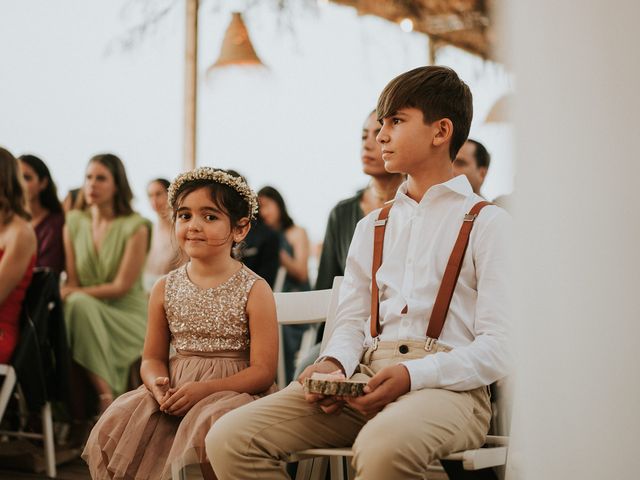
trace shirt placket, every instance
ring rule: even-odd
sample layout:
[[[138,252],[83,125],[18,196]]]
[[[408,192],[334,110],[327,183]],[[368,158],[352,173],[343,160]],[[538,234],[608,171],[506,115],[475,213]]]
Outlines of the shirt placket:
[[[407,303],[412,296],[412,292],[415,286],[416,274],[416,267],[418,251],[420,243],[419,234],[421,230],[419,223],[420,219],[414,210],[411,216],[409,223],[410,227],[408,233],[408,237],[407,252],[405,257],[404,274],[402,290],[402,295]],[[400,323],[399,338],[403,339],[410,338],[411,328],[411,313],[408,309],[407,314],[403,315]]]

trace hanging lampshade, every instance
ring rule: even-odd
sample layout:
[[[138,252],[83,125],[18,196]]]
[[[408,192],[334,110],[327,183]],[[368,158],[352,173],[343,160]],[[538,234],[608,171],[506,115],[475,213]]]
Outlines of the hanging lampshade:
[[[485,119],[484,123],[508,123],[511,117],[510,106],[511,100],[509,95],[504,95],[496,101],[490,110]]]
[[[233,12],[231,21],[226,31],[219,57],[215,63],[208,69],[210,70],[219,67],[234,65],[247,65],[264,66],[255,51],[252,44],[246,27],[240,12]]]

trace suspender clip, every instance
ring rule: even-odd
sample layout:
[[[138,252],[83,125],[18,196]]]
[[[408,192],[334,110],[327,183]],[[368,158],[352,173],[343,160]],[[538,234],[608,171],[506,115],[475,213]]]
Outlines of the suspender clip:
[[[373,338],[373,340],[371,348],[373,351],[377,350],[379,342],[379,337],[377,336]]]
[[[427,337],[424,348],[427,352],[431,352],[432,350],[435,346],[437,342],[437,339]]]
[[[476,218],[479,215],[475,214],[468,214],[470,213],[466,214],[465,213],[464,222],[473,222]]]
[[[374,223],[374,227],[378,227],[385,226],[387,222],[387,219],[379,219],[381,220],[376,220]]]

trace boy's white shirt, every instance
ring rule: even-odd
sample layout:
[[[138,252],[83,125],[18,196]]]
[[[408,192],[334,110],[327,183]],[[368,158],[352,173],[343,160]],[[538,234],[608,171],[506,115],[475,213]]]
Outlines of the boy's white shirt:
[[[511,219],[504,210],[494,205],[484,208],[475,221],[459,278],[440,339],[441,343],[454,348],[449,352],[440,352],[420,359],[403,362],[410,374],[411,389],[436,388],[463,391],[490,384],[507,374],[510,364],[508,329],[511,314],[509,286],[510,277]],[[465,215],[473,205],[484,198],[474,194],[466,176],[460,175],[444,183],[431,187],[418,204],[406,195],[407,183],[402,184],[396,195],[386,228],[382,264],[376,276],[380,294],[381,341],[425,340],[427,325],[442,276]],[[370,305],[374,226],[379,209],[364,217],[357,225],[348,254],[336,318],[336,327],[321,357],[332,357],[340,361],[348,377],[353,374],[365,350],[372,342],[370,334]],[[401,313],[406,304],[409,308],[406,314]]]

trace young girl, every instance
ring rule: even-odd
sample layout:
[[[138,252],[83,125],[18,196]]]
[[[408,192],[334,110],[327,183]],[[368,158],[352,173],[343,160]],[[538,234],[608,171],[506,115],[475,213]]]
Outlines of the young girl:
[[[177,176],[169,191],[169,203],[172,209],[177,242],[189,258],[189,262],[160,279],[152,289],[149,304],[149,317],[141,370],[143,386],[118,398],[99,420],[91,434],[83,454],[94,479],[163,479],[171,477],[171,467],[199,463],[205,479],[215,478],[205,452],[204,442],[211,425],[224,413],[256,399],[274,389],[278,346],[275,302],[268,284],[232,257],[233,247],[243,240],[250,227],[250,220],[258,210],[256,197],[243,180],[222,170],[203,167]],[[178,353],[169,360],[169,343]]]

